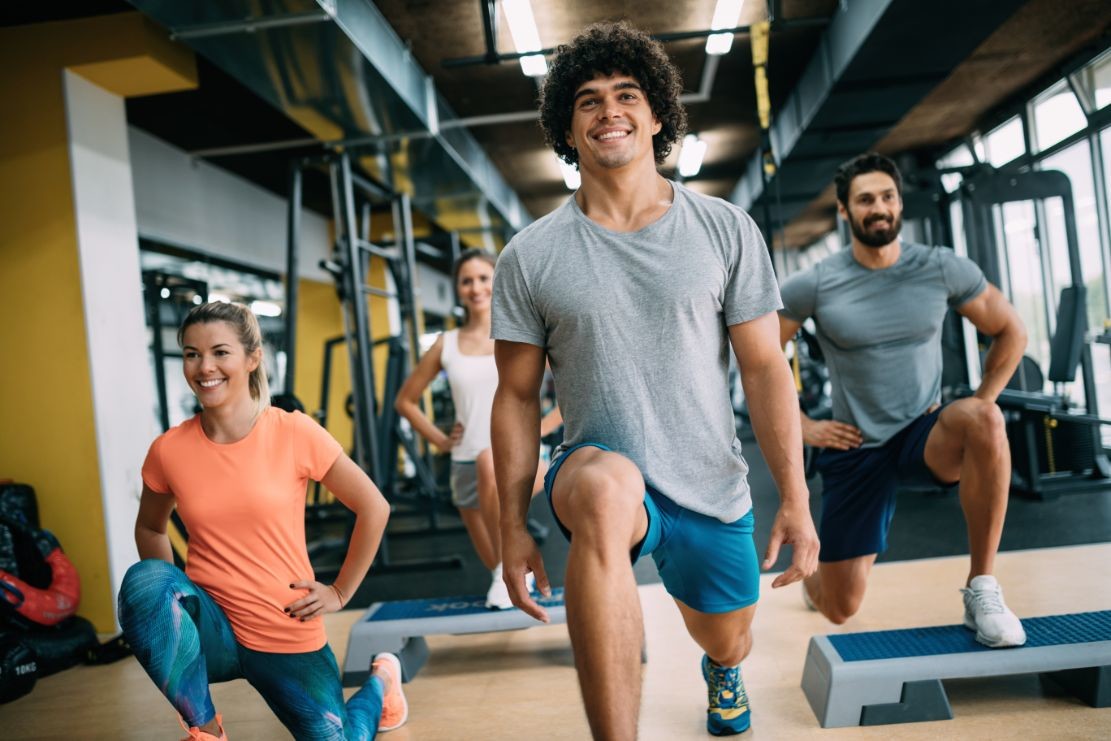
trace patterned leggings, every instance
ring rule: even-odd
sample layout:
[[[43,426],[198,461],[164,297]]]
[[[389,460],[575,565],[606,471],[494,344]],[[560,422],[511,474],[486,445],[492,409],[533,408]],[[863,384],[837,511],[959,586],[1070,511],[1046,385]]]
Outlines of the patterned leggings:
[[[178,567],[155,558],[135,563],[126,573],[119,598],[119,614],[124,633],[141,665],[189,726],[201,726],[216,717],[209,691],[209,683],[245,678],[260,694],[295,739],[362,741],[375,738],[382,708],[383,684],[374,676],[345,704],[335,656],[327,645],[315,652],[288,654],[258,652],[239,645],[222,610],[201,587],[196,586]]]

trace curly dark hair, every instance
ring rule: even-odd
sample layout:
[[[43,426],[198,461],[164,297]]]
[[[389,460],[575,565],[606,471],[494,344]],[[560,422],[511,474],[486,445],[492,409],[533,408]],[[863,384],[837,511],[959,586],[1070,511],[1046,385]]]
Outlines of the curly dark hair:
[[[899,170],[894,161],[884,155],[874,152],[865,152],[841,164],[836,172],[834,180],[837,200],[847,207],[850,187],[852,181],[855,177],[872,172],[882,172],[887,174],[894,180],[898,194],[902,198],[902,178]]]
[[[592,24],[569,44],[559,46],[540,94],[540,121],[546,141],[567,164],[578,165],[578,152],[566,143],[566,134],[570,130],[575,92],[584,83],[599,75],[623,74],[632,77],[639,83],[656,118],[661,124],[661,130],[652,138],[656,164],[661,164],[687,129],[687,114],[679,99],[683,87],[679,71],[668,57],[660,43],[622,21]]]

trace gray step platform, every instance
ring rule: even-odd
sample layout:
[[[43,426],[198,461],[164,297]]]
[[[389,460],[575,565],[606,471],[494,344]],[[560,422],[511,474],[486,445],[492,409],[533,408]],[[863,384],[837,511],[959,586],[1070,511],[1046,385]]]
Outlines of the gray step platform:
[[[344,686],[361,686],[369,677],[371,661],[376,654],[384,652],[397,654],[401,662],[404,681],[408,682],[418,673],[428,659],[429,650],[424,637],[428,635],[485,633],[536,627],[542,624],[518,609],[490,610],[485,608],[485,596],[462,596],[456,597],[373,603],[350,631],[342,678]],[[537,598],[548,614],[551,624],[566,623],[562,589],[554,589],[551,598]]]
[[[801,687],[823,728],[947,719],[954,717],[941,681],[945,679],[1038,673],[1046,676],[1094,707],[1111,707],[1111,610],[1023,619],[1028,642],[1021,648],[991,649],[976,643],[973,631],[959,625],[811,637]]]

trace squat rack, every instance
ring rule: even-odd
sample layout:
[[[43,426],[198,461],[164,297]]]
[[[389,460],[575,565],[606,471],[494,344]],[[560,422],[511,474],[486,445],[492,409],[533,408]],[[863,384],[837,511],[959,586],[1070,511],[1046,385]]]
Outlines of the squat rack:
[[[325,342],[325,364],[330,368],[332,347],[346,345],[352,383],[354,439],[353,458],[383,492],[393,507],[410,504],[429,519],[424,529],[406,535],[444,533],[436,518],[438,487],[430,466],[411,432],[403,428],[392,402],[405,377],[419,358],[419,329],[417,313],[416,260],[418,246],[414,237],[411,197],[354,172],[348,150],[320,157],[295,160],[290,167],[286,287],[287,293],[286,332],[287,352],[286,389],[293,389],[296,324],[300,213],[302,202],[302,171],[307,168],[324,168],[329,175],[335,234],[332,254],[319,265],[333,276],[343,315],[344,335]],[[397,561],[391,559],[388,532],[384,537],[374,568],[377,572],[461,568],[463,562],[458,555]],[[376,336],[367,301],[373,296],[396,302],[397,312],[384,335]],[[371,218],[375,206],[389,206],[393,242],[386,244],[371,242]],[[389,348],[382,400],[378,400],[373,354],[376,346]],[[388,280],[385,289],[368,284],[372,256],[382,259]],[[454,260],[460,250],[458,234],[451,233],[447,253],[425,244],[420,251],[436,251],[438,257]],[[413,476],[399,476],[399,448],[404,449],[413,467]],[[321,401],[327,400],[329,376],[324,376]],[[353,518],[348,518],[345,548],[353,526]]]

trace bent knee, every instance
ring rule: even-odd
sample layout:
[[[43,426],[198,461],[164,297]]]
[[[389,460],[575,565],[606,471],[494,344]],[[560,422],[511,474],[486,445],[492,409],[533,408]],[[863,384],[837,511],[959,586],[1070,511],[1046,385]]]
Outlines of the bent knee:
[[[603,463],[586,465],[577,472],[566,499],[569,511],[568,518],[572,531],[595,530],[601,533],[610,533],[616,536],[634,522],[637,513],[643,506],[645,487],[642,475],[631,462],[619,456],[613,456]]]
[[[589,465],[579,471],[571,487],[571,496],[575,501],[576,508],[597,515],[603,515],[607,513],[633,510],[642,503],[646,486],[640,473],[632,463],[623,458],[609,461],[607,465]]]
[[[160,559],[151,558],[142,560],[129,567],[122,581],[118,601],[121,612],[138,602],[156,595],[160,596],[178,588],[185,579],[184,573],[173,564]]]
[[[161,559],[153,558],[148,558],[135,563],[126,570],[122,583],[121,591],[129,586],[148,582],[152,580],[173,578],[176,573],[182,573],[175,565]]]
[[[967,417],[967,430],[970,440],[985,444],[1006,444],[1006,429],[1005,420],[1001,410],[995,403],[983,400],[975,399],[966,411]]]
[[[823,605],[822,613],[834,624],[841,625],[845,623],[859,611],[863,599],[830,599]]]

